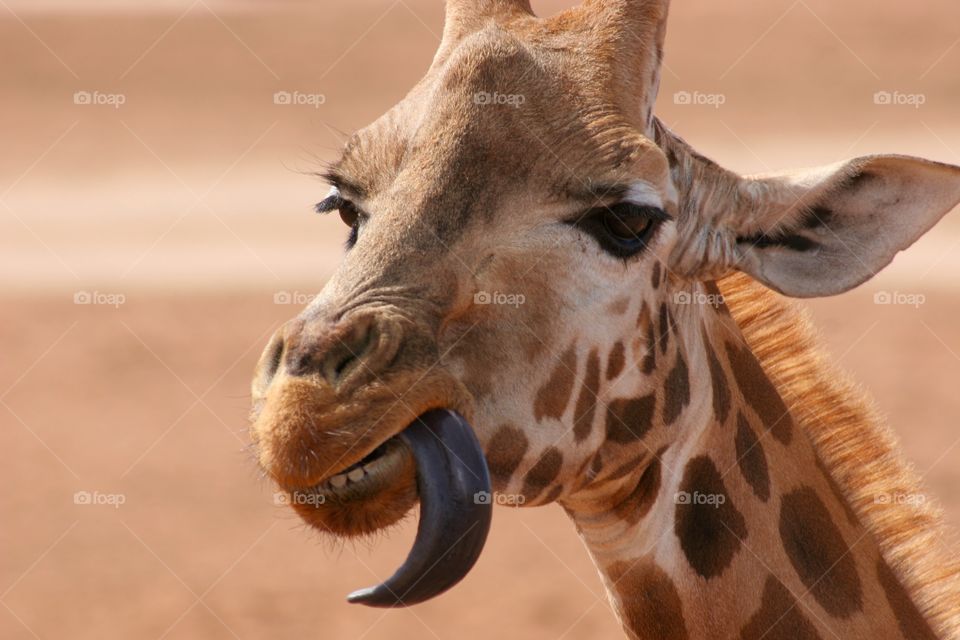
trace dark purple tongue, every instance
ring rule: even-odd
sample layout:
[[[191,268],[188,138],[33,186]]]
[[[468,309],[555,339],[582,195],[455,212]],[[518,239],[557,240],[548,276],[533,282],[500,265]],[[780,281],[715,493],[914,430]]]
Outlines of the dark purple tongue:
[[[347,596],[348,601],[375,607],[402,607],[426,601],[446,591],[465,577],[481,554],[490,526],[492,513],[491,484],[483,452],[469,424],[457,413],[447,410],[432,410],[422,415],[398,436],[410,447],[416,462],[420,509],[420,518],[415,542],[406,560],[394,574],[380,585],[355,591]]]

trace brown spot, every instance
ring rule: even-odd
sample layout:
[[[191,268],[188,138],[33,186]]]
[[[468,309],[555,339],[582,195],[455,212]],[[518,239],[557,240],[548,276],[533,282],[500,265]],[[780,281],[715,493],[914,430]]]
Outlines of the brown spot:
[[[735,439],[736,454],[740,471],[746,481],[760,500],[766,502],[770,496],[770,480],[766,458],[762,445],[742,412],[738,412],[737,423],[737,431]]]
[[[834,498],[839,502],[843,509],[849,522],[853,525],[859,528],[859,520],[854,510],[830,472],[820,458],[819,455],[815,456],[816,465],[823,475]]]
[[[666,304],[662,303],[659,310],[659,320],[658,324],[659,328],[658,342],[662,354],[666,354],[669,341],[669,335],[672,324]]]
[[[660,262],[658,261],[654,263],[652,274],[651,281],[653,289],[658,289],[660,285],[661,281],[662,268]]]
[[[486,449],[486,457],[488,468],[492,477],[496,478],[505,483],[509,480],[520,464],[529,447],[529,442],[523,431],[511,425],[507,424],[499,427],[492,437]]]
[[[615,507],[614,511],[618,517],[631,525],[635,524],[648,513],[656,501],[661,484],[661,478],[662,466],[659,453],[652,460],[640,477],[638,483],[628,496]]]
[[[625,350],[624,345],[620,340],[613,345],[609,355],[606,370],[606,376],[607,380],[612,380],[618,376],[623,370],[625,365]]]
[[[636,324],[646,339],[646,351],[643,356],[641,364],[643,373],[648,376],[655,369],[656,361],[656,333],[653,324],[653,320],[648,305],[644,302]]]
[[[740,634],[741,640],[821,640],[821,637],[801,609],[799,604],[787,588],[776,577],[769,575],[765,583],[760,607],[743,628]]]
[[[676,361],[664,384],[664,396],[663,421],[665,425],[670,425],[675,422],[685,408],[690,402],[690,387],[688,367],[682,354],[679,350],[676,355]]]
[[[651,429],[655,406],[655,398],[653,394],[634,399],[616,399],[610,402],[607,408],[606,429],[607,440],[623,444],[634,442],[640,439]]]
[[[759,416],[767,430],[771,431],[775,438],[784,444],[789,444],[792,436],[792,418],[781,396],[754,355],[748,347],[739,348],[731,343],[727,343],[727,351],[730,363],[739,388],[745,399]]]
[[[610,315],[617,315],[615,316],[623,315],[629,309],[630,299],[625,296],[614,301],[608,305],[607,310]]]
[[[845,618],[862,609],[862,588],[854,559],[850,554],[850,550],[825,505],[813,489],[809,487],[802,487],[782,496],[779,529],[784,548],[790,561],[803,583],[821,606],[833,616]]]
[[[711,297],[712,300],[711,305],[715,310],[725,315],[729,315],[729,311],[724,300],[724,296],[715,281],[708,281],[703,284],[706,294]]]
[[[652,326],[652,318],[648,303],[644,300],[636,320],[636,327],[642,331],[646,332]]]
[[[731,394],[725,372],[704,327],[703,332],[703,341],[708,361],[708,366],[711,374],[712,398],[714,414],[719,424],[724,425],[730,412],[731,404]]]
[[[708,579],[721,575],[730,564],[741,547],[741,542],[747,535],[745,519],[734,505],[727,491],[717,467],[708,456],[702,455],[692,459],[687,464],[676,500],[675,531],[689,564],[698,574]]]
[[[878,579],[885,593],[888,602],[897,620],[900,629],[904,637],[913,640],[935,640],[936,636],[930,626],[893,572],[881,557],[877,564]]]
[[[575,406],[573,431],[575,442],[580,443],[589,436],[593,423],[599,391],[600,379],[600,360],[596,348],[588,356],[586,372],[578,399]]]
[[[538,391],[534,405],[534,417],[538,421],[545,417],[561,418],[573,392],[576,368],[576,356],[575,345],[571,345],[561,357],[548,380]]]
[[[563,456],[557,448],[551,447],[544,451],[536,463],[527,473],[524,479],[522,493],[528,500],[532,501],[552,482],[558,477],[563,461]]]
[[[617,595],[616,602],[623,624],[632,637],[665,640],[687,640],[689,636],[685,625],[681,597],[667,573],[648,560],[627,560],[616,562],[606,568],[606,572],[613,590]]]

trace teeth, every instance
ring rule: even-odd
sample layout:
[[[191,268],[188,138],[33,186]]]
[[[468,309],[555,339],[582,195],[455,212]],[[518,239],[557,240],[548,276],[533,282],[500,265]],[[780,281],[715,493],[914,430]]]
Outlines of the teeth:
[[[351,481],[356,482],[360,480],[365,476],[365,472],[361,466],[357,468],[352,470],[347,474],[347,478]]]
[[[368,469],[376,467],[382,463],[380,455],[365,465],[358,463],[352,467],[347,469],[340,473],[329,478],[324,484],[324,486],[334,490],[338,490],[343,488],[352,482],[359,482],[363,480],[369,472]]]

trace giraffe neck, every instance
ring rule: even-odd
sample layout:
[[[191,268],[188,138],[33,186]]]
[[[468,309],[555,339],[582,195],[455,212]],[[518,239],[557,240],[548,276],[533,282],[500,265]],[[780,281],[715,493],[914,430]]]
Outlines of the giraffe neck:
[[[650,375],[662,377],[654,398],[634,401],[652,403],[651,411],[630,410],[630,401],[608,399],[608,433],[610,420],[622,420],[639,438],[608,442],[600,452],[603,461],[595,471],[594,480],[563,502],[603,576],[610,596],[628,634],[637,639],[670,638],[933,638],[933,633],[884,560],[875,538],[859,521],[821,461],[806,431],[797,423],[723,304],[668,305],[664,327],[653,327],[661,338],[653,346],[660,363]],[[687,292],[696,301],[720,295],[716,287],[697,288]],[[673,342],[667,350],[661,341]]]

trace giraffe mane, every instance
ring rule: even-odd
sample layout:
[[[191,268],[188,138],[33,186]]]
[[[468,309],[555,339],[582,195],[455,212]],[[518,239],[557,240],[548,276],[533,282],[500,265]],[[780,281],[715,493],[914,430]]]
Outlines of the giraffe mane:
[[[923,491],[919,475],[900,455],[897,439],[868,396],[819,346],[819,337],[806,309],[775,293],[744,274],[736,273],[718,281],[726,302],[743,335],[787,403],[797,423],[808,433],[817,454],[857,517],[876,540],[881,553],[932,627],[945,637],[960,637],[960,564],[945,548],[946,533],[941,509],[929,499],[902,503],[875,499],[882,495],[930,495]]]

